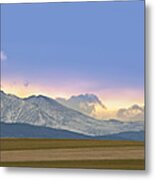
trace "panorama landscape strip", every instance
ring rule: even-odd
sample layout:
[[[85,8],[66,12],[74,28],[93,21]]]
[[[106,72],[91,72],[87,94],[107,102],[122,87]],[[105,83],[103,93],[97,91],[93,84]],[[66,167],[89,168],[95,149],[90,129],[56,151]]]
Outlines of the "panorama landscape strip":
[[[116,140],[94,140],[62,139],[24,138],[0,138],[0,166],[11,167],[22,167],[57,168],[72,168],[105,169],[135,170],[145,170],[145,153],[144,155],[145,147],[145,141],[138,141]],[[105,2],[127,2],[142,1],[144,0],[102,0]],[[7,54],[6,58],[12,56],[9,54]],[[144,107],[144,112],[146,109]],[[9,137],[14,137],[13,135]],[[145,47],[144,52],[145,54]]]

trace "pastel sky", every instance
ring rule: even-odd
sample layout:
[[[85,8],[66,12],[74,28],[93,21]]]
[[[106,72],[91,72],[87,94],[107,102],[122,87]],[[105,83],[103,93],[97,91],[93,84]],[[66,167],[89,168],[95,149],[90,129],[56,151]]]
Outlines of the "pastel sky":
[[[28,96],[34,94],[43,94],[52,97],[68,97],[72,95],[77,95],[83,93],[92,93],[97,95],[103,102],[111,110],[123,107],[128,107],[134,104],[144,105],[144,1],[128,1],[126,2],[117,2],[63,3],[27,4],[19,4],[1,5],[1,65],[2,73],[1,86],[4,91],[15,94],[22,97]]]

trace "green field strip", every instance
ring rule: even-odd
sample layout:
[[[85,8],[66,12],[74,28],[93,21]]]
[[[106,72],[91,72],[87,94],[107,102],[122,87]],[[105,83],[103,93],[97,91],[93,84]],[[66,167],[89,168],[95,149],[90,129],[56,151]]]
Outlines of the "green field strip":
[[[104,148],[113,147],[134,147],[136,150],[136,147],[144,147],[141,145],[136,145],[138,146],[132,145],[124,145],[120,146],[122,145],[118,146],[113,145],[101,146],[97,146],[93,145],[95,146],[68,146],[64,147],[66,146],[61,147],[63,146],[59,147],[32,147],[34,148],[30,147],[25,147],[27,148],[23,147],[7,148],[6,146],[5,148],[3,147],[2,146],[0,150],[3,151],[13,151],[20,150],[18,151],[22,150],[20,151],[25,150],[39,150],[54,149],[73,149],[84,148],[82,149],[89,148],[99,148],[106,147]]]
[[[75,168],[98,169],[108,169],[133,170],[144,170],[145,168],[145,164],[144,160],[139,159],[135,160],[125,159],[127,160],[76,160],[58,161],[47,161],[33,162],[35,161],[29,162],[1,162],[0,166],[3,167],[28,167],[45,168]]]
[[[102,147],[143,147],[144,145],[144,143],[142,142],[130,141],[116,141],[98,140],[91,140],[93,141],[87,140],[71,140],[65,139],[61,140],[49,139],[51,140],[43,139],[1,139],[0,141],[1,145],[0,149],[1,151],[8,150],[24,150],[43,149],[54,149],[77,148],[83,148]]]

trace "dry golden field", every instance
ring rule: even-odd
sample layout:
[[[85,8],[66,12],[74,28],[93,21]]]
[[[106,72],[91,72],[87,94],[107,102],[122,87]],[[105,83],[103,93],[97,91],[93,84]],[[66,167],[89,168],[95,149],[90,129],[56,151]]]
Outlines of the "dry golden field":
[[[126,141],[99,140],[82,140],[60,139],[30,139],[5,138],[1,138],[1,166],[5,166],[9,167],[13,166],[28,167],[43,167],[66,168],[80,168],[113,169],[127,169],[131,170],[133,169],[138,170],[142,170],[145,168],[144,159],[144,142]]]

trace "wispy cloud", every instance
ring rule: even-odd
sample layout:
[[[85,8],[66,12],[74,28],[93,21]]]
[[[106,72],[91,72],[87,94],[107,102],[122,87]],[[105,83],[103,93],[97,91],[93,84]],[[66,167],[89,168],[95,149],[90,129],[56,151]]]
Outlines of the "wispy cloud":
[[[7,56],[5,52],[3,51],[1,51],[0,54],[0,61],[2,61],[7,60]]]

